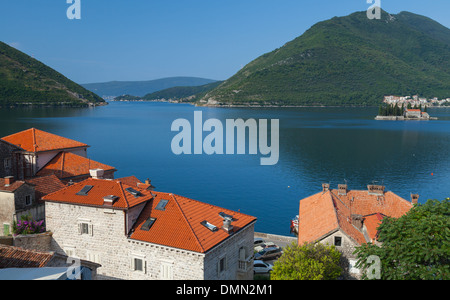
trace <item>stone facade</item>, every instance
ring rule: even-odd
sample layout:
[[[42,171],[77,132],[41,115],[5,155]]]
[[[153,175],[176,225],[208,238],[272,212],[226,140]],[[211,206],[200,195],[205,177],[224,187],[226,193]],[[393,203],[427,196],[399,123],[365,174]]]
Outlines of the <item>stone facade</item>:
[[[17,166],[18,162],[17,160],[17,156],[14,152],[18,150],[19,149],[15,146],[10,144],[0,139],[0,178],[3,178],[7,176],[15,176],[17,179]]]
[[[343,277],[346,279],[359,279],[362,271],[354,267],[357,261],[356,257],[353,253],[356,247],[360,246],[355,241],[348,237],[346,233],[341,230],[338,230],[318,241],[325,245],[331,246],[335,246],[338,251],[342,253],[341,262],[341,266],[343,270]]]
[[[147,279],[206,280],[229,279],[250,279],[253,275],[253,263],[243,263],[242,259],[250,259],[253,253],[253,245],[254,223],[248,225],[206,253],[199,253],[130,239],[127,235],[128,220],[132,220],[140,208],[139,206],[127,211],[109,208],[93,207],[50,202],[46,201],[45,205],[47,230],[51,231],[53,235],[51,250],[63,255],[71,256],[98,263],[102,266],[98,270],[98,279]]]
[[[12,231],[13,222],[19,220],[20,216],[29,214],[35,220],[40,220],[44,219],[44,212],[42,204],[38,204],[35,198],[35,191],[33,186],[23,183],[20,187],[13,191],[0,190],[0,224],[1,228],[0,235],[8,235],[7,230],[11,235]]]

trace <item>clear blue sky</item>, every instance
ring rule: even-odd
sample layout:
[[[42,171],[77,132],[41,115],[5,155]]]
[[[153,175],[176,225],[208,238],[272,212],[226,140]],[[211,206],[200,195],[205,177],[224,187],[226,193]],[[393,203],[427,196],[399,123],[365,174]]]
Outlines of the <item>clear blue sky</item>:
[[[45,63],[78,83],[101,82],[115,80],[147,80],[175,76],[195,76],[220,80],[229,78],[242,67],[259,56],[280,47],[303,33],[315,23],[337,16],[344,16],[354,12],[367,10],[371,4],[367,4],[366,0],[160,0],[81,0],[81,20],[69,20],[65,14],[70,5],[64,0],[1,0],[0,5],[0,40],[11,45]],[[381,0],[381,7],[392,14],[407,11],[427,16],[450,28],[450,0]]]

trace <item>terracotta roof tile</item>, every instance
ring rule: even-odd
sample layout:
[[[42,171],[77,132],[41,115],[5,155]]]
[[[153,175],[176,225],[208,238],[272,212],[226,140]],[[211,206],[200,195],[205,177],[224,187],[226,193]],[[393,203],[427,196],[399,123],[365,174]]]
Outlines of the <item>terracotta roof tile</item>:
[[[36,199],[40,200],[43,196],[50,194],[65,188],[66,186],[61,180],[54,175],[50,175],[48,176],[36,177],[29,179],[26,180],[27,183],[33,185],[35,188]]]
[[[0,245],[0,269],[11,268],[38,268],[45,267],[49,261],[53,258],[54,254],[53,252],[42,252],[27,250],[21,248],[8,246]]]
[[[42,200],[46,201],[68,203],[81,205],[103,207],[104,205],[104,200],[103,198],[111,195],[118,197],[117,201],[114,203],[113,208],[122,209],[127,209],[147,201],[153,198],[153,196],[150,191],[136,187],[123,184],[119,181],[98,179],[89,178],[81,182],[65,188],[56,192],[43,197]],[[86,186],[92,186],[92,189],[85,196],[81,195],[76,195]],[[136,197],[126,190],[128,188],[133,188],[142,194],[142,196]]]
[[[54,150],[59,150],[73,148],[86,147],[90,147],[83,143],[76,141],[40,130],[38,129],[32,128],[27,130],[7,136],[1,139],[9,143],[17,146],[29,152],[40,152]]]
[[[5,186],[5,180],[4,178],[0,178],[0,191],[14,192],[15,191],[23,185],[27,183],[23,181],[14,181],[11,185],[7,186]]]
[[[352,225],[351,220],[351,216],[355,214],[365,217],[364,222],[369,236],[372,240],[376,235],[376,229],[381,222],[380,216],[387,216],[398,218],[405,214],[413,207],[411,203],[391,192],[385,192],[382,196],[370,194],[367,190],[348,190],[346,195],[339,195],[338,190],[329,190],[306,198],[300,201],[299,210],[299,244],[316,241],[336,230],[340,229],[356,242],[360,244],[367,242],[362,232]],[[375,215],[375,218],[370,216]]]
[[[70,152],[61,152],[57,155],[38,172],[36,176],[45,176],[53,174],[62,179],[86,175],[89,175],[91,169],[102,169],[108,171],[116,170],[115,168],[89,159],[82,156],[77,155]]]
[[[142,212],[134,227],[134,231],[130,238],[133,239],[172,247],[202,253],[206,252],[229,237],[229,233],[222,229],[223,219],[219,214],[220,212],[233,216],[233,220],[234,231],[238,231],[252,222],[257,221],[255,217],[208,204],[177,195],[159,192],[154,192],[155,196],[154,200],[148,203]],[[157,218],[149,231],[142,230],[141,227],[150,218]],[[218,228],[218,231],[213,232],[201,224],[205,220]],[[155,209],[161,200],[169,200],[164,211]]]

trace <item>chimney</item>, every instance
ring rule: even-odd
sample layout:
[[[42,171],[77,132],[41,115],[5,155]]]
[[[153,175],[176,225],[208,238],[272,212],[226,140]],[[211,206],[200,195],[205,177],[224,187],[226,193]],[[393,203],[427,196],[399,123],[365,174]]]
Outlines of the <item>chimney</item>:
[[[368,185],[368,193],[371,195],[384,195],[385,186],[377,185]]]
[[[347,194],[347,189],[348,191],[347,186],[348,188],[347,184],[339,184],[338,187],[338,195],[342,195],[346,196]]]
[[[324,183],[322,184],[323,192],[327,192],[329,190],[330,186],[330,184],[326,183]]]
[[[417,194],[411,194],[411,200],[412,204],[418,204],[419,195]]]
[[[231,225],[232,221],[232,220],[228,218],[224,218],[223,222],[223,226],[222,228],[227,232],[231,234],[233,231],[233,225]]]
[[[103,169],[93,169],[89,170],[90,174],[90,176],[94,179],[103,179],[104,171]]]
[[[233,227],[231,224],[233,220],[233,216],[223,213],[225,212],[220,212],[219,214],[223,219],[223,224],[222,229],[223,229],[230,234],[234,233],[233,232]]]
[[[4,178],[6,188],[7,187],[11,185],[15,182],[15,180],[13,176],[8,176]]]
[[[362,230],[363,228],[363,217],[362,215],[352,214],[351,217],[352,225],[354,225],[358,230]]]
[[[119,197],[112,195],[110,195],[103,198],[104,201],[103,204],[105,206],[111,206],[111,208],[114,204],[119,198]]]

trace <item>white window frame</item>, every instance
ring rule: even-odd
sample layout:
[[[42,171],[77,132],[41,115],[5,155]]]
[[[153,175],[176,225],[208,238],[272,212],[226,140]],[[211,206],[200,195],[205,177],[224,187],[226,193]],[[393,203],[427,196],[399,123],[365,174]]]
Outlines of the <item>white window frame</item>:
[[[81,235],[86,235],[93,236],[93,225],[91,220],[83,219],[78,219],[78,234]],[[86,232],[83,230],[87,228],[87,232]]]
[[[145,255],[137,254],[133,254],[131,255],[130,264],[130,268],[133,273],[137,273],[146,274],[147,272],[147,264],[146,257]],[[135,261],[138,260],[142,261],[142,270],[138,270],[137,271]]]
[[[172,261],[163,261],[161,262],[160,279],[163,280],[173,280],[174,278],[174,262]]]

